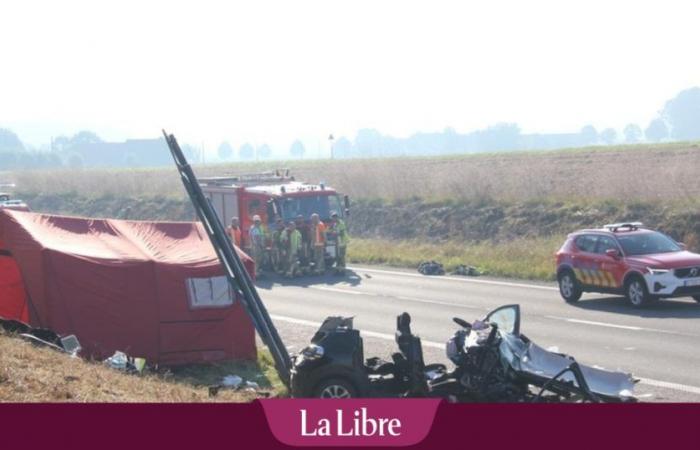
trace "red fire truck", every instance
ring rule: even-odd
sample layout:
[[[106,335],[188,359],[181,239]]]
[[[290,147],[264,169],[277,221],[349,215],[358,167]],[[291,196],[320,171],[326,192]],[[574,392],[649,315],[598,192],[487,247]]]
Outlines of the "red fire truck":
[[[297,181],[287,169],[263,173],[234,176],[211,177],[199,179],[203,192],[210,200],[219,218],[225,227],[229,226],[233,217],[239,217],[242,234],[242,243],[244,248],[250,247],[248,232],[253,223],[252,217],[258,215],[269,230],[273,230],[275,218],[280,216],[285,222],[296,219],[301,214],[307,224],[313,212],[319,214],[321,220],[327,223],[332,212],[336,211],[341,218],[347,216],[349,208],[349,200],[347,196],[343,198],[332,188],[323,183],[313,184]],[[332,248],[328,248],[328,253],[333,254]]]

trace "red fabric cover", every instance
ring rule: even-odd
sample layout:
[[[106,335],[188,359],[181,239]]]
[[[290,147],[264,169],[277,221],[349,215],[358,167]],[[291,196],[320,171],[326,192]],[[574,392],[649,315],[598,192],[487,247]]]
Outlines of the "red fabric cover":
[[[254,328],[240,301],[236,301],[232,307],[190,309],[186,283],[187,278],[203,278],[223,275],[223,269],[200,223],[154,222],[75,218],[16,211],[4,210],[0,212],[0,247],[10,251],[19,268],[28,295],[25,310],[29,310],[29,321],[32,325],[49,328],[60,334],[76,334],[87,356],[103,358],[118,350],[161,364],[178,364],[237,358],[254,359],[256,355]],[[0,313],[17,311],[19,294],[13,293],[9,302],[0,296]],[[254,261],[237,249],[249,273],[254,273]],[[13,271],[0,267],[0,280]]]

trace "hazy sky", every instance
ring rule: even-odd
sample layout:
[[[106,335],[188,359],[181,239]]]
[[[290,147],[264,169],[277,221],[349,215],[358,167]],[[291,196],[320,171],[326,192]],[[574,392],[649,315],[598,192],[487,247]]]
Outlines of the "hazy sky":
[[[0,7],[0,125],[14,128],[22,138],[35,144],[53,134],[92,129],[109,139],[156,136],[162,126],[185,139],[215,147],[224,137],[239,146],[243,141],[285,143],[297,136],[324,142],[329,133],[352,136],[359,128],[372,127],[397,136],[452,127],[464,132],[501,121],[518,122],[524,131],[576,131],[585,123],[621,128],[630,121],[645,125],[668,98],[685,88],[700,84],[698,1],[478,1],[274,1],[219,2],[127,1],[7,1]]]

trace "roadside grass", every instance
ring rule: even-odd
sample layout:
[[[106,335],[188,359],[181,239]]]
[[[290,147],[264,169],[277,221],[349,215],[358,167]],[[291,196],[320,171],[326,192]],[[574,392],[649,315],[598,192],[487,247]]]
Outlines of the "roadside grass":
[[[460,264],[474,266],[484,275],[513,278],[552,281],[555,277],[554,254],[564,241],[565,236],[558,235],[549,237],[526,238],[500,242],[483,241],[475,243],[450,241],[435,243],[420,241],[400,241],[353,238],[348,247],[348,260],[353,263],[377,264],[398,267],[417,268],[420,262],[427,260],[434,260],[443,264],[447,272],[451,271]]]
[[[269,353],[261,351],[257,362],[234,362],[218,365],[212,364],[192,366],[174,371],[128,374],[110,368],[99,362],[70,357],[51,349],[36,347],[12,335],[0,331],[0,402],[73,402],[122,403],[129,402],[152,403],[213,402],[249,402],[258,397],[260,393],[221,389],[216,397],[210,397],[207,387],[212,384],[219,384],[223,375],[236,374],[260,384],[261,390],[269,392],[273,395],[284,394],[281,384],[274,371]]]
[[[263,391],[271,392],[275,396],[288,396],[287,387],[281,381],[275,368],[272,356],[267,349],[258,349],[258,356],[257,361],[232,361],[217,363],[190,365],[173,368],[170,374],[174,381],[191,385],[197,387],[206,387],[220,384],[225,376],[232,375],[240,376],[243,380],[257,383]]]

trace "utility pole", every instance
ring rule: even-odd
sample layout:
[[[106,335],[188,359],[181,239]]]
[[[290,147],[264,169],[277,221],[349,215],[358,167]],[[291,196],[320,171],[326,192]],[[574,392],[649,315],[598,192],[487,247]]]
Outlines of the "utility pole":
[[[334,159],[334,149],[333,145],[334,141],[334,137],[331,133],[328,138],[330,146],[330,158],[333,159]]]

